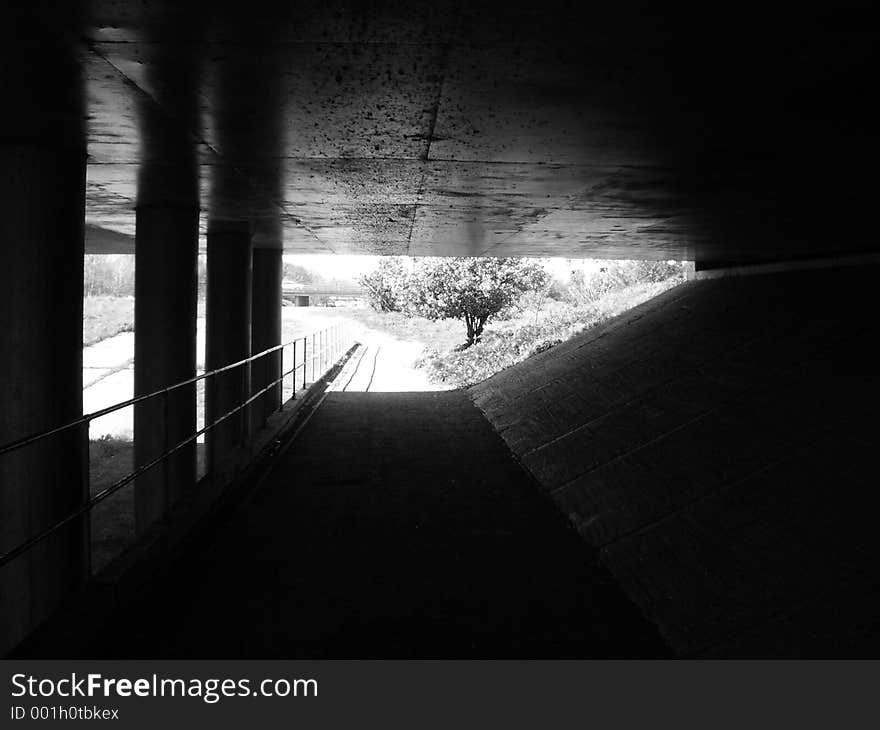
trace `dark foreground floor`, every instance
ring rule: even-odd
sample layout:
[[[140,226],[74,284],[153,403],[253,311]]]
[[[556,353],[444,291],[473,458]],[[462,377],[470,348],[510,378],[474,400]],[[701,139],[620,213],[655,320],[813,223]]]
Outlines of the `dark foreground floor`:
[[[120,614],[116,624],[80,628],[70,646],[60,646],[58,640],[33,642],[23,654],[131,658],[169,657],[358,658],[659,656],[666,653],[664,645],[608,576],[512,457],[500,438],[463,392],[442,393],[331,393],[250,501],[209,530]]]

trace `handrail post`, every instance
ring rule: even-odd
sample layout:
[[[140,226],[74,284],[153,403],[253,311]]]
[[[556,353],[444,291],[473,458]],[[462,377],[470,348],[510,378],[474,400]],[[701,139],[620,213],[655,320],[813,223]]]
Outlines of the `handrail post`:
[[[207,455],[206,471],[213,477],[216,473],[215,454],[216,454],[215,443],[215,432],[214,428],[215,414],[217,407],[216,399],[217,395],[216,380],[217,376],[213,373],[206,378],[205,419]],[[210,381],[210,400],[208,397],[207,381]]]
[[[307,364],[308,346],[307,348],[308,340],[306,335],[303,339],[303,389],[307,388],[306,387],[307,379]]]
[[[171,500],[170,483],[170,460],[168,455],[169,447],[169,427],[168,389],[166,388],[162,394],[163,426],[163,458],[162,462],[163,472],[163,517],[166,522],[170,521]]]
[[[292,354],[292,390],[291,399],[295,399],[296,395],[296,340],[294,340],[292,344],[293,353]],[[281,402],[279,407],[279,411],[283,409],[284,401],[283,394],[284,396],[284,380],[283,355],[283,349],[282,351],[282,393]]]
[[[82,436],[81,440],[82,454],[82,481],[85,500],[91,499],[90,464],[90,420],[85,420],[82,425]],[[90,508],[83,516],[82,528],[83,550],[83,574],[87,577],[91,577],[92,569],[91,526],[92,512]]]
[[[249,397],[247,378],[248,363],[244,363],[238,367],[241,367],[241,396],[238,404],[239,408],[240,422],[239,444],[244,443],[248,438],[248,434],[249,412],[252,410],[250,406],[243,405]]]

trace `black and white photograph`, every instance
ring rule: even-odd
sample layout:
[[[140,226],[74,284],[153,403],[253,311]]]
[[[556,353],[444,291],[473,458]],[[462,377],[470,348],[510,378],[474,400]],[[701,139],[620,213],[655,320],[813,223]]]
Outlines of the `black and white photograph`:
[[[55,662],[301,660],[662,660],[876,659],[880,654],[880,540],[877,466],[880,251],[876,229],[876,23],[844,6],[711,3],[690,7],[565,0],[3,0],[0,23],[0,657],[49,670]],[[42,711],[11,708],[3,718],[57,720],[44,697]],[[309,692],[308,680],[287,675],[287,691]],[[11,691],[34,697],[21,677]]]

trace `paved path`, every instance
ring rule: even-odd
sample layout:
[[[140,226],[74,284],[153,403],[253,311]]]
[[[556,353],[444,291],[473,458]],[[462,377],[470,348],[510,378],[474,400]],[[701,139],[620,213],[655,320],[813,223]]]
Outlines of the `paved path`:
[[[362,344],[363,362],[354,379],[348,384],[347,391],[395,392],[404,391],[422,392],[445,389],[445,386],[429,383],[423,372],[414,367],[415,360],[421,355],[422,347],[418,343],[401,341],[384,333],[364,327],[354,320],[347,320],[350,335]],[[83,349],[83,391],[84,413],[91,413],[133,397],[134,332],[125,332]],[[285,307],[282,312],[285,323],[284,341],[339,324],[341,318],[320,308],[303,308]],[[133,409],[129,408],[115,412],[93,422],[91,430],[92,439],[107,435],[131,440],[133,428]],[[197,322],[197,365],[200,370],[204,367],[205,319],[200,317]]]
[[[652,628],[644,622],[602,569],[595,567],[582,542],[544,499],[464,392],[430,393],[329,393],[293,444],[277,458],[276,466],[253,498],[206,533],[126,609],[117,626],[77,627],[80,652],[93,657],[528,657],[649,656],[664,652]],[[50,651],[59,656],[78,653],[54,642]]]
[[[337,377],[331,387],[331,391],[348,393],[363,392],[381,393],[386,392],[406,392],[421,393],[434,391],[447,390],[448,386],[435,384],[428,381],[424,371],[415,368],[413,363],[421,355],[422,347],[418,343],[404,342],[372,330],[367,330],[358,337],[359,345],[344,369]]]
[[[344,308],[336,309],[285,307],[282,311],[284,323],[284,340],[344,323],[348,339],[361,345],[344,374],[338,378],[336,388],[348,392],[421,392],[447,390],[448,386],[429,383],[424,371],[415,367],[416,360],[423,354],[423,345],[418,342],[401,340],[387,333],[367,327],[354,316],[346,317]]]
[[[123,332],[105,339],[93,345],[83,348],[83,385],[85,389],[116,371],[130,366],[133,361],[134,353],[134,332]]]

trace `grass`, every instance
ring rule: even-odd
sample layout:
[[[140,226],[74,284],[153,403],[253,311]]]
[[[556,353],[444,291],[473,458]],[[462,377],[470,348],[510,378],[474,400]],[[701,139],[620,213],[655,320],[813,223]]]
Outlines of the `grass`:
[[[97,572],[134,543],[136,537],[134,507],[135,482],[131,482],[95,506],[91,513],[92,572]],[[91,497],[134,472],[134,443],[130,440],[105,435],[89,442],[90,492]],[[204,443],[196,446],[197,469],[199,476],[204,475],[206,455]]]
[[[134,516],[134,484],[129,484],[100,503],[91,512],[92,572],[99,570],[132,543],[135,535]],[[134,454],[133,442],[107,436],[89,442],[90,466],[90,491],[92,496],[134,471]]]
[[[134,297],[92,296],[86,296],[83,301],[84,308],[83,319],[83,346],[89,346],[122,332],[133,331],[134,327]]]

